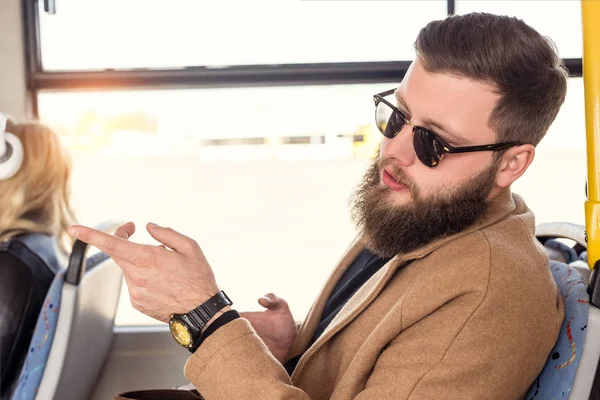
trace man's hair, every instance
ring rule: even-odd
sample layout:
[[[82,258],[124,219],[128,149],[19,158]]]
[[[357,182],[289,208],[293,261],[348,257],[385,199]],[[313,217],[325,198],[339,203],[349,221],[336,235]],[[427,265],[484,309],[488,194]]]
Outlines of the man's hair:
[[[489,126],[495,131],[498,142],[512,141],[537,145],[546,133],[565,99],[568,74],[552,42],[517,18],[483,13],[471,13],[431,22],[420,31],[415,43],[416,54],[426,70],[435,73],[448,73],[492,85],[501,96],[490,117]]]

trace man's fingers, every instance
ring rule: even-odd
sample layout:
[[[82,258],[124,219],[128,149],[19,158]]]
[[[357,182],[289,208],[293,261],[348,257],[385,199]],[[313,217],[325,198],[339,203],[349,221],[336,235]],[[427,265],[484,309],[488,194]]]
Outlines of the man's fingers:
[[[267,297],[262,297],[258,299],[258,302],[262,307],[269,308],[271,300]]]
[[[187,257],[195,259],[203,256],[199,246],[193,239],[174,230],[173,229],[159,226],[153,223],[147,223],[147,230],[152,237],[169,248]]]
[[[110,254],[107,252],[104,253],[108,254],[115,262],[124,272],[124,276],[126,277],[129,275],[125,272],[132,269],[133,265],[131,262],[124,259],[114,254]],[[115,235],[121,238],[126,239],[130,236],[129,232],[134,233],[135,229],[134,223],[130,222],[121,226],[115,231]],[[80,232],[80,227],[75,227],[74,225],[73,230]],[[85,242],[86,241],[78,237],[79,232],[76,237]],[[71,227],[68,232],[71,233]]]
[[[151,259],[152,255],[149,251],[149,247],[126,240],[121,237],[117,237],[95,229],[79,225],[73,225],[68,230],[69,234],[78,239],[84,242],[94,246],[114,259],[118,258],[136,265],[145,263],[147,259]]]
[[[268,309],[273,310],[277,310],[283,307],[288,307],[287,302],[273,293],[270,293],[258,299],[258,303],[262,306]]]
[[[114,234],[115,236],[120,237],[125,239],[129,239],[135,232],[135,224],[132,222],[127,222],[117,228]]]

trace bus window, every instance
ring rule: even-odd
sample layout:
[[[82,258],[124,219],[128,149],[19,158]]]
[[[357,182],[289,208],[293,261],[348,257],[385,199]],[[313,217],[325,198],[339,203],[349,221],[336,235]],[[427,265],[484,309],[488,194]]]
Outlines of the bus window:
[[[211,66],[261,64],[308,63],[404,60],[412,57],[412,44],[419,30],[430,20],[445,17],[447,9],[445,1],[418,1],[380,2],[376,8],[371,2],[356,1],[341,3],[337,2],[282,0],[265,0],[249,2],[178,0],[167,4],[159,0],[106,0],[101,3],[77,0],[61,0],[55,16],[40,12],[40,21],[42,48],[42,64],[46,70],[70,70],[118,68],[174,68],[197,65]],[[393,19],[402,20],[402,32],[391,30]]]
[[[221,282],[239,295],[236,301],[242,309],[254,309],[256,296],[274,290],[285,292],[295,315],[305,315],[311,304],[307,291],[316,294],[329,271],[326,265],[333,263],[355,233],[347,215],[347,200],[379,142],[379,136],[372,123],[372,93],[394,86],[389,84],[230,89],[109,92],[43,92],[39,95],[41,118],[56,127],[74,155],[74,196],[80,219],[94,223],[109,218],[132,218],[139,227],[135,240],[153,242],[143,229],[148,220],[174,227],[197,239],[212,261]],[[537,150],[534,163],[514,188],[535,212],[538,223],[560,220],[583,224],[585,157],[582,80],[574,77],[569,83],[567,99],[556,120]],[[117,318],[119,324],[156,323],[132,309],[125,292]],[[550,192],[553,202],[546,201]]]
[[[569,0],[546,1],[542,2],[535,0],[492,0],[478,1],[456,0],[456,14],[463,14],[474,12],[485,12],[513,16],[520,18],[544,35],[550,37],[557,47],[560,56],[564,58],[582,58],[581,2]],[[552,15],[557,17],[548,17]]]
[[[329,272],[328,266],[335,262],[354,235],[352,223],[348,220],[348,199],[378,145],[380,136],[373,124],[373,94],[396,84],[378,84],[230,89],[97,92],[40,92],[39,99],[41,118],[59,131],[74,157],[74,176],[73,189],[78,215],[82,221],[99,222],[108,218],[132,218],[139,228],[133,240],[153,242],[143,227],[149,221],[171,226],[195,238],[210,258],[222,284],[236,292],[236,304],[242,309],[257,309],[256,298],[271,291],[285,292],[295,316],[305,315]],[[117,324],[157,323],[132,309],[124,286],[124,294],[117,317]]]
[[[583,205],[586,199],[585,188],[586,176],[586,148],[583,82],[583,78],[569,78],[566,99],[557,117],[536,150],[535,160],[523,176],[513,186],[513,191],[522,195],[529,206],[534,212],[537,223],[561,221],[584,224],[585,219]]]

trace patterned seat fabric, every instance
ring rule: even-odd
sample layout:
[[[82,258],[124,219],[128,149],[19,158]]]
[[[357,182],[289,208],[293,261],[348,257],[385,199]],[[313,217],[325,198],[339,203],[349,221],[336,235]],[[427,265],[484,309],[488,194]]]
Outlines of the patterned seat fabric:
[[[550,354],[542,371],[529,390],[526,399],[533,400],[567,399],[570,394],[575,378],[581,355],[587,330],[587,326],[589,306],[589,298],[584,280],[579,272],[574,268],[566,264],[550,260],[550,269],[564,299],[565,317],[556,343]]]
[[[64,279],[64,271],[55,276],[46,296],[40,313],[37,320],[35,328],[29,347],[28,354],[26,358],[13,394],[11,400],[30,400],[34,399],[41,382],[43,376],[56,329],[60,305],[62,290]]]

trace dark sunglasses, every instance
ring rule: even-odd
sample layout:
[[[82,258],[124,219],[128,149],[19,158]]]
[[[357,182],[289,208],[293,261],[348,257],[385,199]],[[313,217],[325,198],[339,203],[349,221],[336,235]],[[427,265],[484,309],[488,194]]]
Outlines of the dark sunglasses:
[[[499,143],[484,145],[458,147],[454,147],[449,144],[432,131],[426,128],[419,126],[413,126],[413,144],[416,156],[423,164],[430,168],[435,168],[439,163],[445,154],[451,154],[484,151],[499,151],[507,149],[521,143],[513,142]],[[409,123],[409,119],[395,106],[383,98],[394,93],[396,89],[392,89],[387,91],[374,95],[373,99],[375,103],[375,116],[376,124],[380,132],[386,137],[392,139]]]

